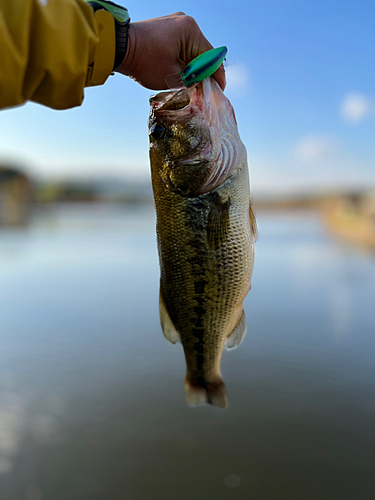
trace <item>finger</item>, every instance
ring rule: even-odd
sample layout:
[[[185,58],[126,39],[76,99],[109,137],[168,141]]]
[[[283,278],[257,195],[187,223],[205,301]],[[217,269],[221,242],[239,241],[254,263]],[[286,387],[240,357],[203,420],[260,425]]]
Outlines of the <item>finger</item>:
[[[202,33],[201,34],[199,41],[199,46],[197,52],[198,52],[197,55],[201,55],[200,54],[209,50],[213,49],[213,45],[208,41]]]
[[[180,58],[187,63],[204,52],[213,48],[209,41],[205,37],[199,27],[195,19],[190,16],[185,16],[181,20],[183,27],[181,31],[182,36],[181,41],[181,49]]]
[[[175,17],[179,17],[186,16],[186,14],[180,11],[176,12],[175,13],[162,16],[160,16],[156,18],[150,19],[151,21],[158,20],[158,21],[162,20],[169,19],[169,20],[174,18]]]
[[[186,57],[182,56],[181,59],[185,60],[186,64],[191,62],[194,59],[203,53],[209,50],[213,49],[213,47],[207,39],[206,39],[202,36],[198,43],[193,43],[185,56]]]
[[[213,75],[213,76],[218,83],[223,92],[224,91],[226,86],[226,81],[225,70],[223,64],[219,67],[219,68]]]

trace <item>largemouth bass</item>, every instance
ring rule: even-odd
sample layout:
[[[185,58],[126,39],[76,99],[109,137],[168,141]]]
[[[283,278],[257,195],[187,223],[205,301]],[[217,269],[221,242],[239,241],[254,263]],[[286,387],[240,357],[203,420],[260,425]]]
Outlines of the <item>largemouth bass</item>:
[[[254,244],[257,232],[250,194],[246,150],[239,136],[233,108],[213,77],[186,89],[160,93],[150,99],[151,110],[149,124],[151,173],[157,218],[157,238],[161,272],[160,287],[160,320],[165,337],[172,343],[181,342],[185,353],[187,368],[185,391],[188,404],[208,403],[225,408],[227,404],[226,390],[220,374],[220,362],[224,345],[231,349],[239,345],[246,331],[243,302],[251,286],[254,258]]]

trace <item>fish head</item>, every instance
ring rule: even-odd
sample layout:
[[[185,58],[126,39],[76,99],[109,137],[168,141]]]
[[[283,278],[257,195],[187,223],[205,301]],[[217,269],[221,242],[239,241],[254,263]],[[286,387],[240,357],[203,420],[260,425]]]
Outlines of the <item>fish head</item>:
[[[150,154],[153,178],[161,179],[166,188],[181,195],[196,196],[211,191],[223,183],[246,156],[246,151],[238,133],[236,120],[232,106],[214,79],[209,78],[187,89],[159,93],[150,99],[151,110],[149,122]]]

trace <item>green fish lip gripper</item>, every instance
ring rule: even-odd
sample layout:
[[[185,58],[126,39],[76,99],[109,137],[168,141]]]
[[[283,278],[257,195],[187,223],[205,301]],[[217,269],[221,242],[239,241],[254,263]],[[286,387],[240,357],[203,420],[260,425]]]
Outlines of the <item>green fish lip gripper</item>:
[[[209,77],[216,72],[223,62],[228,51],[227,47],[223,46],[222,47],[211,49],[201,54],[194,59],[181,71],[179,73],[167,76],[165,80],[169,88],[180,88],[183,86],[188,88],[194,84],[200,82]]]

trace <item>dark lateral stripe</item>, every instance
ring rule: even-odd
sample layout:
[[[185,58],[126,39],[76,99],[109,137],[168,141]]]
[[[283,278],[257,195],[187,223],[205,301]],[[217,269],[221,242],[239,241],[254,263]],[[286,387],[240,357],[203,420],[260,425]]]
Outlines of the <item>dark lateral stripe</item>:
[[[194,351],[199,355],[203,355],[204,353],[204,348],[203,344],[196,344],[194,348]]]
[[[204,362],[205,361],[203,353],[201,354],[197,354],[196,358],[197,368],[197,372],[201,371],[203,370]]]
[[[208,283],[206,280],[202,279],[201,279],[194,282],[194,290],[196,294],[203,294],[205,289],[205,287]]]
[[[203,306],[206,302],[206,298],[205,297],[195,296],[194,299],[197,303],[199,306]]]
[[[205,308],[201,306],[197,306],[193,308],[194,312],[198,315],[197,316],[201,318],[204,314],[205,312]]]
[[[196,327],[191,329],[192,336],[199,340],[201,340],[203,336],[204,332],[204,330],[203,326],[201,327]]]

